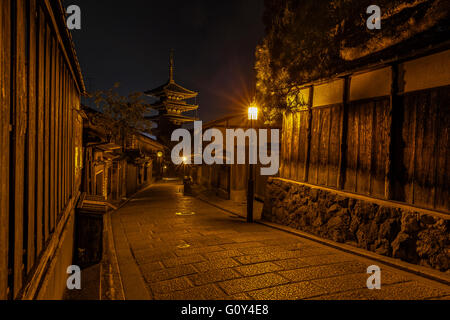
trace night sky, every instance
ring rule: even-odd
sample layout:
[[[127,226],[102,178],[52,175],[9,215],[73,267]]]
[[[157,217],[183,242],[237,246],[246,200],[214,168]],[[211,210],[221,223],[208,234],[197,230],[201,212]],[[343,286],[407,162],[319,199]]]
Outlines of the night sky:
[[[76,4],[81,8],[82,18],[81,30],[72,30],[78,56],[88,91],[110,89],[116,82],[120,82],[120,93],[125,94],[137,91],[141,92],[160,86],[168,80],[169,53],[172,47],[175,52],[175,81],[187,88],[199,92],[199,115],[202,120],[207,121],[236,112],[242,112],[254,91],[254,53],[256,45],[262,40],[264,29],[262,22],[263,0],[236,0],[220,1],[204,0],[177,1],[129,0],[125,1],[89,0],[71,0],[63,2],[65,6]]]

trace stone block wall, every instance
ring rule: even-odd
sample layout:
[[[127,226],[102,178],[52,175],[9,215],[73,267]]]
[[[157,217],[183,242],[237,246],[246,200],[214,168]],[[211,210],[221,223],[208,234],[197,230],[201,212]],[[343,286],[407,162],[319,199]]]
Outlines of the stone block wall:
[[[343,193],[277,178],[268,179],[262,219],[291,227],[337,242],[348,244],[387,256],[397,258],[410,263],[426,266],[443,271],[448,271],[450,264],[450,218],[442,214],[437,214],[412,207],[400,206],[393,203],[368,198],[360,199],[352,194]]]

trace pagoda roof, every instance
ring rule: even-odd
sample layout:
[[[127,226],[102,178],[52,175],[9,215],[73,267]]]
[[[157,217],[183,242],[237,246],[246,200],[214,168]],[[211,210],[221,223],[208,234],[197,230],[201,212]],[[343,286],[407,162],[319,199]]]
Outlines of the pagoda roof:
[[[163,117],[168,119],[173,122],[186,123],[191,122],[199,120],[198,119],[194,117],[185,116],[181,114],[175,114],[169,113],[171,114],[166,114],[154,116],[146,117],[146,119],[155,121],[158,120]]]
[[[178,84],[174,80],[174,64],[173,51],[170,56],[169,73],[169,78],[168,82],[161,86],[151,90],[146,91],[145,94],[150,96],[157,97],[164,97],[177,96],[186,99],[197,97],[198,93],[197,92],[187,89]]]
[[[168,99],[170,100],[159,101],[151,105],[152,109],[157,110],[165,110],[176,109],[177,111],[184,112],[197,110],[199,106],[186,103],[185,101],[176,100]]]
[[[159,87],[145,92],[146,95],[157,97],[169,96],[173,95],[180,96],[186,99],[197,97],[198,93],[187,89],[177,84],[173,79],[171,80],[170,80],[165,84]]]

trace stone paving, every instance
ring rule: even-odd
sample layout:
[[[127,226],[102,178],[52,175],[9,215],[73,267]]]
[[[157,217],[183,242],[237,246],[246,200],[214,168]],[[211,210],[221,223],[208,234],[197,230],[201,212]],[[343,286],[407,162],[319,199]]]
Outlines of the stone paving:
[[[283,300],[306,299],[326,300],[385,299],[393,300],[438,299],[450,299],[450,287],[355,255],[350,254],[277,230],[258,224],[248,224],[243,220],[195,198],[182,196],[182,185],[175,183],[161,183],[153,186],[140,193],[112,216],[112,225],[118,261],[126,299],[187,300]],[[365,284],[369,276],[365,271],[373,264],[380,266],[382,271],[382,290],[368,290]]]

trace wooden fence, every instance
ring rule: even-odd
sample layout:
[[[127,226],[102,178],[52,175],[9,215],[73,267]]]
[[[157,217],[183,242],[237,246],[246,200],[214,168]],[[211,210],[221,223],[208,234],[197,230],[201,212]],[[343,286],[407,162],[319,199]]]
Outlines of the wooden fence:
[[[280,177],[287,179],[318,185],[389,200],[394,200],[425,208],[449,212],[450,204],[449,186],[450,182],[450,85],[450,50],[431,54],[408,61],[400,61],[336,79],[299,88],[288,96],[288,104],[295,111],[284,113]]]
[[[80,94],[85,90],[60,2],[48,0],[1,0],[0,5],[0,149],[0,187],[0,299],[17,298],[34,298],[45,283],[46,273],[55,268],[53,259],[58,255],[66,224],[73,215],[73,209],[79,190],[82,146],[81,137],[82,124],[78,112],[80,105]],[[56,292],[63,284],[56,284],[54,288]]]

